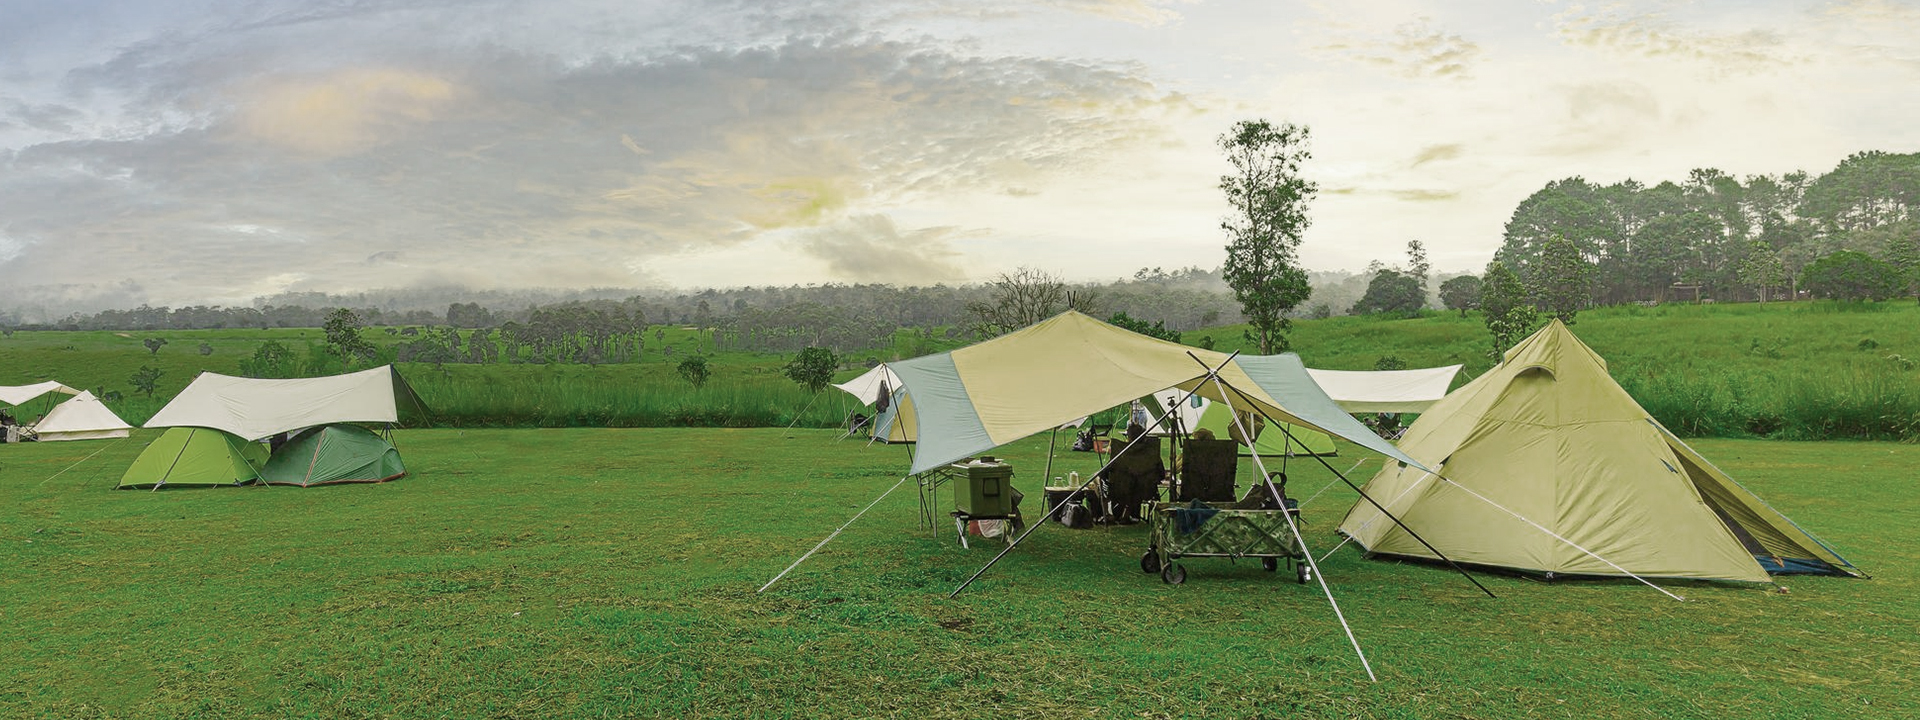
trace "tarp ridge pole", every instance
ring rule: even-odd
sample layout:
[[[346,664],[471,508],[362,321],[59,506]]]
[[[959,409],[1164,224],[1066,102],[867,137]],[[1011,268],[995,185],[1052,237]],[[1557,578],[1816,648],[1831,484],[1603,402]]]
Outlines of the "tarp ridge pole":
[[[1229,387],[1218,376],[1216,371],[1210,369],[1208,378],[1215,384],[1227,406],[1234,425],[1249,442],[1248,448],[1266,486],[1301,550],[1301,554],[1311,569],[1331,608],[1370,680],[1375,682],[1379,681],[1353,631],[1332,593],[1321,570],[1297,525],[1267,473],[1263,461],[1253,443],[1248,429],[1234,410],[1230,395],[1226,391]]]
[[[785,569],[756,591],[756,595],[763,592],[784,577],[817,552],[858,519],[912,476],[904,476],[891,487],[863,508],[844,524],[830,534],[814,547],[795,561]]]
[[[952,599],[969,586],[986,572],[1002,558],[1009,553],[1045,522],[1043,513],[1042,520],[1030,526],[982,567],[949,594],[947,598]],[[1104,473],[1118,457],[1124,454],[1142,439],[1148,436],[1149,432],[1143,432],[1139,436],[1132,438],[1117,452],[1112,453],[1106,462],[1063,501],[1069,501],[1076,496]],[[1154,420],[1145,430],[1149,431],[1160,426],[1167,416],[1173,413],[1167,413]],[[1190,390],[1182,397],[1181,402],[1187,402],[1197,391],[1197,383],[1194,390]],[[1237,350],[1222,362],[1222,366],[1231,361],[1239,354]],[[1213,372],[1213,368],[1208,368],[1209,376]],[[1200,362],[1203,367],[1207,367],[1204,362]],[[1044,480],[1042,484],[1044,490]]]
[[[1626,575],[1678,601],[1685,601],[1684,597],[1675,594],[1616,564],[1561,535],[1529,519],[1442,475],[1434,475],[1444,482],[1469,494],[1586,554],[1600,561]]]

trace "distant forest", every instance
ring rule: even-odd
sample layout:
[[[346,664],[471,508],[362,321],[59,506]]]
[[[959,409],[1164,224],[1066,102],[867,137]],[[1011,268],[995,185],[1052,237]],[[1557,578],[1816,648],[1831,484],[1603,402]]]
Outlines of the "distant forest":
[[[1715,169],[1693,170],[1684,181],[1646,185],[1632,180],[1601,186],[1577,176],[1551,182],[1516,207],[1495,257],[1533,287],[1565,283],[1565,269],[1553,270],[1542,251],[1562,239],[1578,248],[1577,273],[1588,305],[1694,300],[1737,301],[1808,297],[1863,299],[1911,295],[1920,284],[1920,156],[1862,151],[1825,174],[1750,175],[1742,179]],[[513,292],[434,288],[342,295],[299,293],[260,298],[250,307],[146,307],[71,315],[55,322],[23,323],[18,315],[0,311],[0,328],[151,331],[170,329],[320,327],[335,308],[351,308],[366,326],[496,329],[519,335],[599,333],[634,334],[650,325],[690,326],[712,331],[716,348],[789,353],[812,345],[847,352],[883,346],[902,328],[928,333],[943,327],[949,338],[983,332],[968,306],[996,302],[995,286],[981,285],[910,287],[869,284],[710,289],[677,294],[610,290]],[[1134,322],[1158,325],[1170,334],[1242,322],[1239,309],[1218,271],[1192,267],[1170,271],[1151,267],[1114,282],[1067,284],[1076,304],[1103,318],[1122,312]],[[1295,314],[1308,317],[1437,307],[1472,310],[1477,292],[1455,296],[1440,292],[1453,273],[1427,277],[1421,256],[1417,273],[1380,260],[1363,273],[1312,271],[1313,295]],[[1407,276],[1423,277],[1425,287],[1399,306],[1370,300],[1370,287]]]

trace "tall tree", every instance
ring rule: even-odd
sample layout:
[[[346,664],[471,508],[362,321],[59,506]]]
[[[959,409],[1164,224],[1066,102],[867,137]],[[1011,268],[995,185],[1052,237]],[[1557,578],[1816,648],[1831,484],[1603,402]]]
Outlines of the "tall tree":
[[[1903,295],[1915,295],[1920,289],[1920,233],[1910,232],[1897,233],[1889,238],[1884,248],[1883,254],[1886,262],[1895,269]],[[1909,230],[1913,230],[1913,223],[1906,223]]]
[[[1426,249],[1420,239],[1409,240],[1407,248],[1409,263],[1405,274],[1409,276],[1416,282],[1420,292],[1420,309],[1424,309],[1430,280],[1431,266]]]
[[[337,308],[328,315],[322,329],[328,346],[344,361],[348,363],[372,358],[375,351],[371,343],[361,337],[362,323],[358,314],[347,308]]]
[[[1521,279],[1499,260],[1490,263],[1485,273],[1481,302],[1485,322],[1493,340],[1492,357],[1497,361],[1504,356],[1504,352],[1533,330],[1538,321],[1538,314]]]
[[[1541,308],[1568,325],[1574,324],[1577,312],[1592,301],[1593,267],[1569,239],[1554,237],[1543,243],[1533,286],[1533,295]]]
[[[1233,212],[1220,223],[1229,238],[1223,275],[1256,335],[1262,355],[1287,349],[1286,333],[1291,325],[1285,314],[1305,301],[1312,292],[1306,271],[1297,265],[1297,250],[1310,223],[1306,208],[1317,192],[1317,186],[1300,175],[1301,164],[1309,158],[1309,128],[1288,123],[1276,124],[1260,119],[1239,122],[1217,139],[1235,172],[1221,177],[1219,184]]]

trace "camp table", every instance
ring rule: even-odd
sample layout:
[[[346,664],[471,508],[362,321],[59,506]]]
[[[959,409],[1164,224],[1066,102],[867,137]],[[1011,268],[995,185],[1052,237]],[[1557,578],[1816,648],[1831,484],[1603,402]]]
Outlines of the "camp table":
[[[1276,571],[1282,560],[1286,561],[1299,583],[1306,583],[1311,577],[1312,570],[1288,523],[1286,513],[1293,513],[1298,523],[1298,509],[1256,509],[1235,507],[1236,503],[1208,506],[1217,511],[1187,533],[1177,528],[1179,515],[1191,509],[1183,504],[1156,502],[1150,506],[1151,547],[1141,558],[1140,567],[1144,573],[1159,573],[1165,583],[1182,584],[1186,577],[1185,569],[1175,561],[1184,557],[1260,558],[1266,571]]]

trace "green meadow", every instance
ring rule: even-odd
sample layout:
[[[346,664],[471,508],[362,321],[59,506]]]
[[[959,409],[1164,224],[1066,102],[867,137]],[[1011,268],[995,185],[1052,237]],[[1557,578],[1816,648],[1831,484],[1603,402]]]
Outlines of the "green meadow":
[[[1610,372],[1652,415],[1683,436],[1792,439],[1920,440],[1920,306],[1905,301],[1877,303],[1814,302],[1598,308],[1580,313],[1572,330],[1609,361]],[[833,427],[856,408],[837,391],[815,397],[780,374],[789,356],[716,350],[708,331],[663,326],[636,363],[592,365],[402,363],[401,370],[434,410],[433,425],[444,427]],[[0,385],[58,379],[75,387],[122,393],[110,406],[132,423],[141,423],[203,370],[238,375],[241,361],[270,339],[304,355],[322,342],[318,329],[226,329],[146,332],[19,331],[0,339]],[[1371,369],[1382,357],[1396,357],[1410,367],[1464,364],[1460,383],[1491,366],[1490,343],[1480,316],[1432,311],[1419,318],[1345,317],[1297,322],[1292,346],[1312,368]],[[890,347],[846,355],[842,380],[862,372],[869,362],[901,359],[959,344],[903,331]],[[1246,350],[1240,325],[1186,332],[1184,341],[1197,345],[1210,338],[1217,350]],[[709,357],[713,378],[701,389],[688,384],[674,371],[678,361],[696,350]],[[144,364],[163,371],[151,399],[134,391],[128,378]],[[365,336],[388,346],[406,338],[375,327]],[[151,354],[142,343],[152,336],[169,342]]]
[[[1004,546],[988,540],[962,550],[948,525],[920,526],[915,483],[891,491],[907,464],[906,449],[841,439],[830,429],[402,429],[395,436],[413,474],[388,484],[311,488],[232,488],[151,492],[110,489],[155,431],[122,440],[0,446],[0,656],[0,718],[1150,717],[1465,718],[1899,718],[1920,716],[1920,526],[1913,477],[1920,446],[1899,443],[1700,440],[1697,449],[1876,578],[1780,578],[1781,587],[1663,582],[1683,603],[1632,581],[1555,581],[1479,573],[1498,598],[1488,598],[1446,568],[1370,560],[1345,547],[1323,563],[1331,589],[1380,680],[1370,683],[1319,588],[1246,562],[1187,558],[1188,582],[1175,587],[1138,571],[1146,527],[1041,528],[957,598],[946,596]],[[1297,457],[1288,469],[1305,507],[1309,544],[1323,553],[1335,545],[1332,529],[1355,495]],[[1030,513],[1039,507],[1047,437],[1005,447]],[[764,594],[755,590],[870,504],[861,519]],[[1346,447],[1330,464],[1364,479],[1380,464]],[[1061,452],[1053,474],[1094,470],[1092,455]]]

